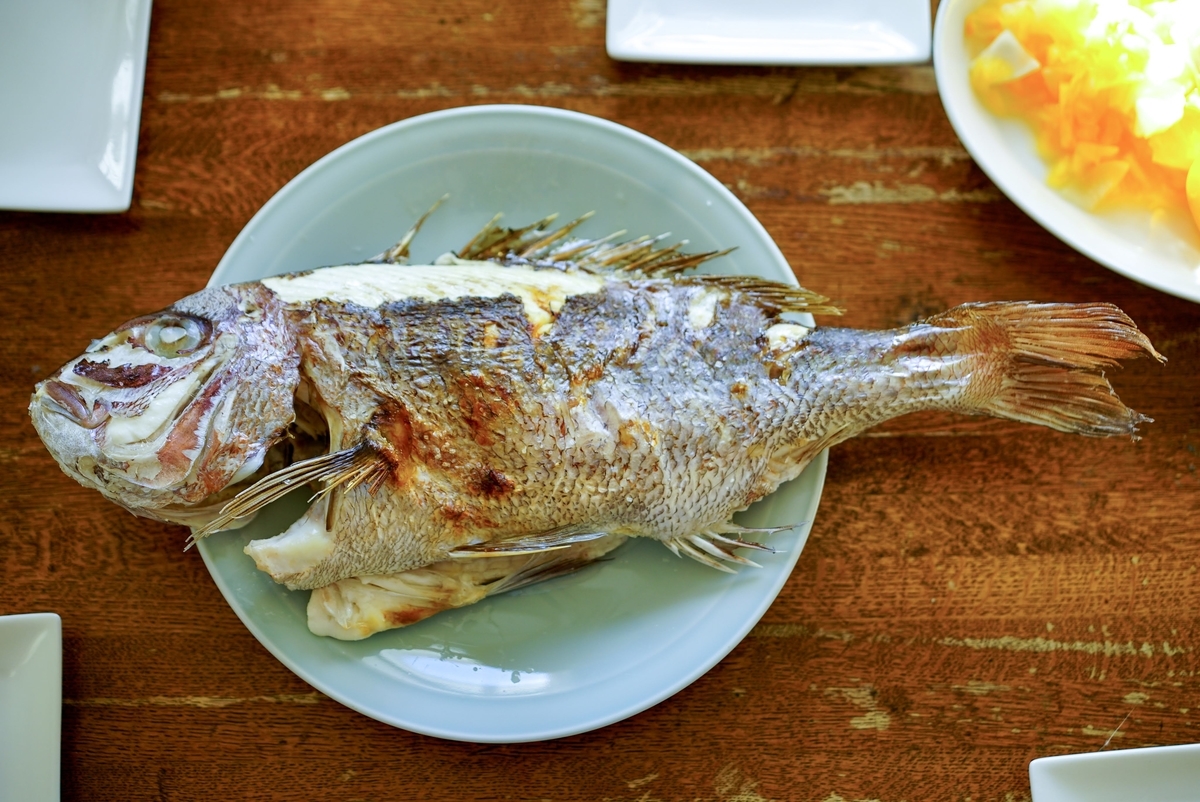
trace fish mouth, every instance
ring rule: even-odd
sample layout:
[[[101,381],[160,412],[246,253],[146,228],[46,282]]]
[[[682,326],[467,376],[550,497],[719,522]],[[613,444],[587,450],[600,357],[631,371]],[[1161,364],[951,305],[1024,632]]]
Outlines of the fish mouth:
[[[111,411],[107,403],[100,398],[91,407],[75,387],[55,379],[51,379],[44,382],[39,389],[38,397],[46,411],[64,417],[70,422],[85,429],[92,430],[107,422],[111,415]]]

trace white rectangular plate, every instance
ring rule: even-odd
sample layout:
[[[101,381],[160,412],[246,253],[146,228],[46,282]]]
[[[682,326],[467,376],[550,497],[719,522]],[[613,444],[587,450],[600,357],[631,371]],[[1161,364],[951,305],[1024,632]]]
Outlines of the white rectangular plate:
[[[1200,744],[1131,749],[1043,758],[1032,761],[1029,768],[1033,802],[1129,802],[1133,800],[1153,800],[1157,802],[1194,802],[1200,798]]]
[[[27,802],[58,802],[60,787],[59,782],[62,668],[61,619],[51,612],[18,615],[0,616],[0,799]]]
[[[0,208],[42,211],[119,212],[130,207],[146,59],[151,0],[37,0],[33,2],[0,2],[0,108],[5,122],[0,127]]]
[[[929,59],[931,50],[931,21],[929,0],[687,0],[608,0],[607,51],[612,58],[620,60],[720,64],[793,65],[852,65],[920,63]]]

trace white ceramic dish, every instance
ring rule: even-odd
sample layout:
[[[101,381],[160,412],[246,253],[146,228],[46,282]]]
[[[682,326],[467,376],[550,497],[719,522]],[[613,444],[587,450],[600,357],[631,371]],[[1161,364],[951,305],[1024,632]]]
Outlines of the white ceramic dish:
[[[1029,769],[1033,802],[1128,802],[1132,800],[1152,800],[1156,802],[1195,802],[1200,799],[1200,744],[1119,750],[1042,758],[1032,761]]]
[[[584,732],[631,716],[672,695],[706,672],[740,641],[771,604],[794,566],[807,535],[807,526],[776,534],[771,542],[787,552],[766,557],[763,568],[728,577],[691,561],[677,559],[655,542],[635,542],[622,547],[611,561],[570,576],[350,644],[311,635],[306,626],[307,593],[291,593],[258,571],[241,550],[248,539],[276,534],[301,513],[303,495],[266,512],[244,530],[213,535],[198,547],[213,577],[238,616],[270,651],[311,685],[353,709],[398,727],[445,738],[483,742],[533,741]],[[391,125],[349,143],[308,168],[272,198],[237,237],[215,272],[211,283],[226,283],[367,258],[387,248],[444,192],[452,198],[430,218],[413,245],[414,263],[462,246],[498,210],[513,224],[532,221],[556,210],[566,220],[593,209],[597,214],[580,233],[672,231],[697,251],[736,245],[738,251],[707,266],[713,271],[753,274],[794,283],[791,271],[767,233],[738,200],[706,172],[662,144],[616,124],[572,112],[525,106],[485,106],[434,113]],[[738,519],[773,526],[813,521],[827,463],[823,454],[803,475]]]
[[[1200,237],[1191,221],[1181,214],[1177,219],[1154,222],[1148,213],[1129,212],[1097,215],[1076,206],[1044,182],[1049,169],[1037,153],[1032,133],[1021,122],[994,117],[981,105],[970,87],[968,72],[973,53],[968,53],[964,35],[964,19],[984,0],[943,0],[939,8],[934,33],[933,55],[939,92],[951,123],[970,154],[991,179],[1014,203],[1061,240],[1099,263],[1138,282],[1193,301],[1200,301]]]
[[[58,615],[51,613],[0,616],[0,799],[27,802],[56,802],[59,798],[62,665],[61,621]]]
[[[0,130],[0,208],[42,211],[111,212],[126,211],[131,201],[152,0],[37,0],[36,2],[0,2],[0,107],[6,111]]]
[[[920,63],[930,56],[930,8],[928,0],[844,0],[834,3],[817,0],[743,0],[733,3],[722,0],[608,0],[606,41],[608,53],[613,59],[686,63],[772,65],[858,65]]]

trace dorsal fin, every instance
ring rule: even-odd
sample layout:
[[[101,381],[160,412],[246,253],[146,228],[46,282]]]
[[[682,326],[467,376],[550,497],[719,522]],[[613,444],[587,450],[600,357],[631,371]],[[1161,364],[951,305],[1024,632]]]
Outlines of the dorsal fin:
[[[571,232],[595,214],[589,212],[557,228],[550,228],[559,215],[553,214],[524,227],[510,228],[498,224],[503,214],[497,214],[465,245],[450,257],[465,260],[491,261],[504,265],[517,265],[582,271],[631,279],[672,278],[707,261],[729,254],[734,248],[696,253],[683,252],[686,240],[668,246],[658,247],[671,234],[645,235],[624,241],[618,241],[626,232],[622,230],[597,239],[570,237]],[[807,312],[815,314],[841,314],[842,310],[825,297],[801,288],[757,278],[728,276],[699,276],[688,280],[710,283],[747,295],[766,309],[781,312]],[[402,264],[407,257],[409,245],[425,221],[449,195],[438,200],[417,222],[396,245],[369,261]]]
[[[398,242],[390,248],[367,261],[371,263],[406,264],[409,253],[409,246],[423,224],[434,211],[449,198],[449,194],[445,194],[440,198],[421,216]]]
[[[688,277],[680,282],[718,287],[747,296],[750,300],[771,313],[792,312],[818,314],[841,315],[844,311],[826,297],[801,287],[751,276],[706,275]]]
[[[552,214],[536,222],[520,228],[509,228],[498,225],[502,214],[497,214],[456,254],[460,259],[502,261],[507,255],[524,250],[532,242],[543,239],[549,227],[557,218],[558,214]]]
[[[530,225],[518,228],[507,228],[499,225],[500,215],[495,216],[454,256],[467,260],[489,260],[508,265],[520,265],[564,269],[578,269],[597,274],[617,275],[630,278],[666,278],[728,253],[729,250],[689,254],[682,251],[686,241],[663,247],[658,244],[670,235],[642,236],[626,241],[617,241],[625,232],[619,231],[597,239],[570,237],[570,232],[595,214],[590,212],[555,229],[550,227],[558,215],[551,215]]]

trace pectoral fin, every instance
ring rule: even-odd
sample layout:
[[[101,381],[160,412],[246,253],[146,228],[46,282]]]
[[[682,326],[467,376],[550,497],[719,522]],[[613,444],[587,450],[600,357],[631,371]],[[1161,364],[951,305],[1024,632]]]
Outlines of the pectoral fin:
[[[355,447],[298,462],[278,472],[268,475],[237,495],[224,506],[218,516],[204,526],[194,529],[185,549],[189,549],[199,540],[217,531],[228,528],[236,521],[252,514],[304,484],[318,482],[323,486],[314,499],[338,492],[348,492],[364,482],[374,491],[386,476],[390,466],[386,459],[366,441]],[[332,499],[329,509],[331,514],[335,507]]]

